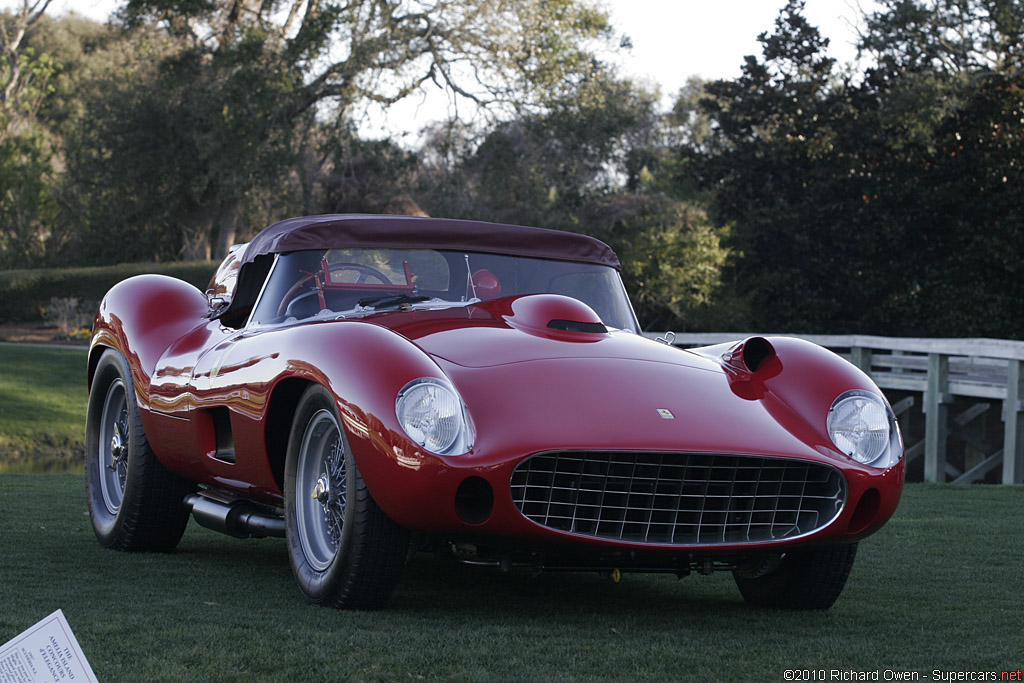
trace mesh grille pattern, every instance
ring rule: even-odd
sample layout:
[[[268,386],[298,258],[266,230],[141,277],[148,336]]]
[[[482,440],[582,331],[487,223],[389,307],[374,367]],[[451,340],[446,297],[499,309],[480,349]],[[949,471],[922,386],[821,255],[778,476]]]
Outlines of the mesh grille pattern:
[[[604,452],[561,452],[535,455],[518,464],[510,480],[513,502],[525,517],[545,527],[581,535],[640,543],[694,545],[754,542],[792,538],[824,527],[840,513],[846,497],[845,480],[836,468],[813,462],[789,459],[715,454]]]

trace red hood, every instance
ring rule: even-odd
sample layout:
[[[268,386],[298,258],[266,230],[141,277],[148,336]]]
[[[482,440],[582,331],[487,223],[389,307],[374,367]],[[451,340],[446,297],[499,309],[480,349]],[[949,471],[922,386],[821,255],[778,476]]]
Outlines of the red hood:
[[[810,424],[788,407],[770,388],[781,373],[781,363],[757,379],[726,368],[718,358],[681,350],[623,331],[602,332],[563,330],[548,327],[549,320],[568,320],[590,325],[598,318],[590,309],[576,301],[550,295],[535,295],[456,308],[385,313],[369,319],[410,339],[438,361],[460,391],[476,424],[478,452],[499,452],[512,445],[518,451],[565,449],[712,451],[742,454],[792,455],[829,462],[835,460],[824,432],[828,402],[820,406],[820,424]]]
[[[411,340],[433,357],[465,367],[483,368],[535,360],[570,359],[625,359],[667,363],[720,372],[722,367],[708,359],[651,341],[632,333],[606,330],[594,310],[577,300],[557,295],[542,294],[498,299],[462,307],[382,313],[369,317],[367,321],[384,326]]]

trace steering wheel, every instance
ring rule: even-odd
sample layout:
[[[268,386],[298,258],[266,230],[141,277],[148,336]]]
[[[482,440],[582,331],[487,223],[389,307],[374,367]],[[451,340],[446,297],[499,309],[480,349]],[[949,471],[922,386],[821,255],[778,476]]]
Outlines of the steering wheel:
[[[330,275],[347,271],[355,271],[361,274],[353,284],[364,284],[369,277],[380,280],[381,284],[389,285],[393,284],[387,276],[375,268],[357,263],[336,263],[329,266]],[[304,276],[289,288],[281,300],[276,315],[280,316],[285,314],[292,303],[302,297],[296,297],[297,293],[311,280],[315,277],[317,273],[312,273]]]
[[[370,277],[380,280],[381,284],[389,285],[393,284],[387,276],[380,271],[372,267],[356,263],[339,263],[332,264],[329,268],[332,275],[336,272],[343,272],[348,270],[352,270],[361,273],[361,276],[356,280],[355,284],[363,284]]]

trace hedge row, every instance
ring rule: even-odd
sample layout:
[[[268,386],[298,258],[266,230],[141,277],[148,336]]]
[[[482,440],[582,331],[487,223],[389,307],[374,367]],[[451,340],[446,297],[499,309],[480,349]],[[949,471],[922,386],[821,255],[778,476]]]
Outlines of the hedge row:
[[[0,323],[19,322],[33,322],[43,320],[52,299],[76,298],[82,306],[95,307],[109,289],[118,282],[133,276],[146,273],[159,273],[189,282],[204,291],[219,263],[211,261],[204,262],[135,263],[98,267],[58,268],[14,270],[0,272]]]

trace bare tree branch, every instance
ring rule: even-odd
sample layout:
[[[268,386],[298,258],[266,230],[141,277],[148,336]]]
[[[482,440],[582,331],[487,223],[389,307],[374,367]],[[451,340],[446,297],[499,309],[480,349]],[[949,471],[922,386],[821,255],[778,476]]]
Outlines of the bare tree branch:
[[[0,15],[0,48],[8,65],[8,71],[7,78],[0,96],[0,105],[5,104],[11,100],[19,83],[21,72],[19,53],[22,42],[29,28],[35,24],[43,15],[52,0],[22,0],[21,6],[9,20],[6,15]]]

